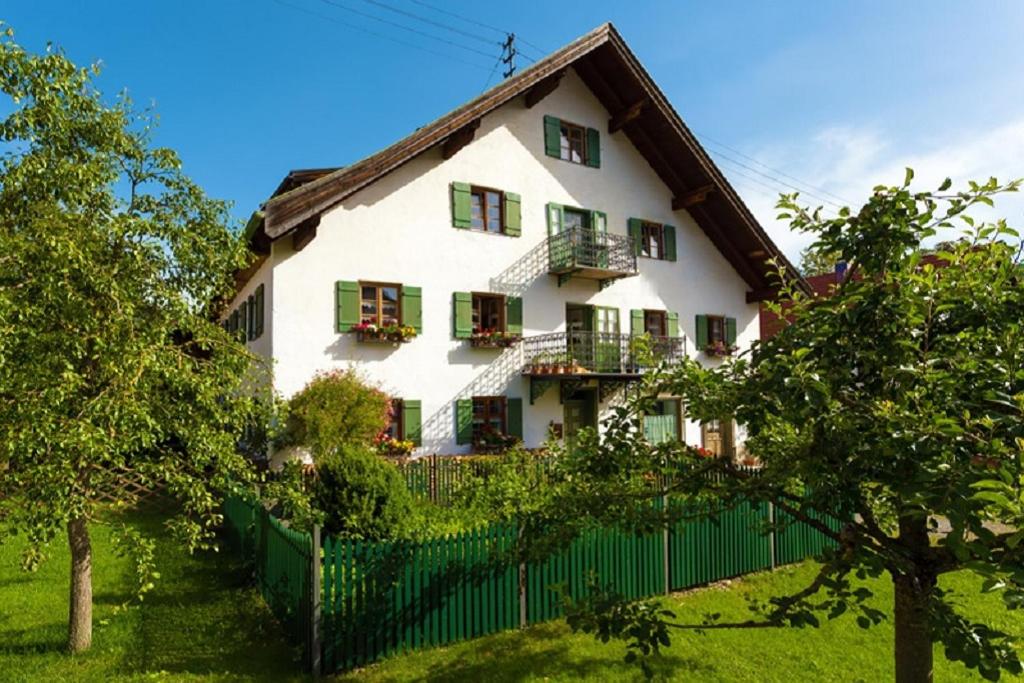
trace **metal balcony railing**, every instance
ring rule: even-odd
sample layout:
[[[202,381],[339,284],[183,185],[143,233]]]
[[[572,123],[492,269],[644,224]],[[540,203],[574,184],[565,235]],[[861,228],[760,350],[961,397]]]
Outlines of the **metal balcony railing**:
[[[631,239],[627,236],[580,228],[572,228],[548,237],[549,272],[556,274],[576,274],[598,280],[609,279],[638,274],[637,258]]]
[[[560,375],[580,376],[592,373],[618,375],[639,374],[663,362],[678,363],[685,355],[685,339],[677,337],[665,337],[637,336],[617,333],[583,332],[572,331],[525,337],[521,343],[523,355],[523,374],[535,376]]]

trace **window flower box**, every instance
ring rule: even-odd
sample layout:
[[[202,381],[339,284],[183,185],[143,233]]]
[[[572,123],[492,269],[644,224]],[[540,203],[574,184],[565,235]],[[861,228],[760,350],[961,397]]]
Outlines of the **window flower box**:
[[[724,357],[733,355],[738,349],[738,347],[734,345],[729,345],[721,341],[716,341],[708,344],[704,349],[705,354],[711,357]]]
[[[508,348],[520,341],[521,335],[498,330],[483,330],[478,332],[474,332],[470,338],[471,346],[477,348]]]
[[[415,328],[411,326],[394,324],[381,326],[370,323],[360,323],[352,327],[350,331],[357,333],[357,340],[362,343],[376,343],[391,344],[404,343],[410,341],[417,336]]]
[[[517,444],[520,440],[516,437],[511,435],[501,433],[489,428],[485,428],[483,432],[474,438],[473,443],[473,449],[475,453],[484,454],[498,454],[503,453]]]
[[[414,443],[410,440],[403,440],[397,439],[384,435],[377,441],[376,447],[379,455],[395,457],[405,457],[410,455],[413,451],[415,447]]]

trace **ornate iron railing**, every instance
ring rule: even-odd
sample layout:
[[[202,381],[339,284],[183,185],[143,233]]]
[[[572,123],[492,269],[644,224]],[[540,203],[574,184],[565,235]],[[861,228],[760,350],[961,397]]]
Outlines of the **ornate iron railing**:
[[[572,228],[548,237],[549,270],[555,274],[585,268],[599,269],[620,273],[634,274],[638,272],[637,257],[631,240],[628,236],[595,231],[590,229]]]
[[[620,374],[640,373],[663,362],[677,363],[685,356],[685,340],[680,337],[652,337],[648,335],[639,336],[615,333],[572,331],[526,337],[521,342],[523,353],[523,373],[533,375],[577,375],[589,373]]]

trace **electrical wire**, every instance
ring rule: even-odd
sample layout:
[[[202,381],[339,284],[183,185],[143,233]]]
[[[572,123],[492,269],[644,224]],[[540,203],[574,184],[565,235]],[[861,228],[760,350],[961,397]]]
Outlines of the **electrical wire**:
[[[477,34],[457,28],[451,26],[393,6],[380,0],[362,0],[365,2],[404,16],[409,17],[433,26],[491,45],[495,44],[495,41],[481,37]],[[498,45],[502,45],[499,41]]]
[[[728,145],[699,132],[694,133],[705,142],[721,147],[737,155],[762,167],[790,179],[839,201],[846,205],[851,204],[848,200],[824,189],[811,184],[781,170],[770,166]]]
[[[305,13],[323,20],[365,33],[372,36],[450,60],[465,65],[484,70],[489,69],[482,64],[471,62],[453,55],[441,52],[380,33],[335,17],[329,16],[301,6],[295,5],[284,0],[274,0],[277,4]]]
[[[398,28],[454,47],[486,57],[489,59],[493,57],[493,53],[486,53],[482,51],[423,31],[358,10],[343,4],[334,0],[320,0],[325,4],[333,6],[372,20]]]
[[[491,30],[506,36],[511,35],[513,32],[491,25],[467,16],[435,5],[421,0],[409,0],[413,3],[440,13],[460,20],[468,24]],[[535,57],[528,54],[519,47],[517,49],[517,54],[523,57],[530,62],[533,63],[544,57],[547,52],[516,35],[516,40],[521,43],[537,50],[537,56]],[[372,0],[365,0],[369,2]]]
[[[734,159],[720,152],[713,150],[709,150],[711,154],[718,157],[721,162],[729,163],[737,167],[745,169],[765,178],[775,183],[779,186],[793,190],[839,209],[842,205],[827,198],[821,196],[802,187],[789,183]]]

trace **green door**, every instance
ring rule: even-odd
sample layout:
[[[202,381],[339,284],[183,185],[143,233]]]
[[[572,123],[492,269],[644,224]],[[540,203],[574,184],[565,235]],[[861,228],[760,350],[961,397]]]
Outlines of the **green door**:
[[[595,363],[597,372],[614,373],[622,372],[622,358],[619,313],[618,308],[604,307],[594,307],[595,353]]]
[[[596,391],[592,389],[581,389],[565,400],[563,405],[564,413],[564,436],[567,443],[573,443],[579,430],[585,427],[597,428],[597,410]]]
[[[589,370],[594,370],[594,307],[589,305],[566,304],[567,354],[567,361],[574,361]]]

